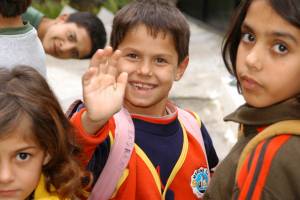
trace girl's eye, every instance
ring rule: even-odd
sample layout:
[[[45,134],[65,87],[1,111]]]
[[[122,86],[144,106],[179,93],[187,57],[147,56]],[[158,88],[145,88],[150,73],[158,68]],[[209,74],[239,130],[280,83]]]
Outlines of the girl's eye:
[[[243,33],[242,36],[242,40],[247,43],[251,43],[255,41],[255,36],[253,34],[249,33]]]
[[[22,153],[18,153],[16,157],[18,159],[16,160],[23,161],[28,160],[29,159],[31,155],[28,153],[20,152]]]
[[[288,47],[287,49],[286,45],[282,44],[276,44],[276,46],[275,44],[273,48],[274,50],[274,51],[280,54],[284,54],[288,52]]]

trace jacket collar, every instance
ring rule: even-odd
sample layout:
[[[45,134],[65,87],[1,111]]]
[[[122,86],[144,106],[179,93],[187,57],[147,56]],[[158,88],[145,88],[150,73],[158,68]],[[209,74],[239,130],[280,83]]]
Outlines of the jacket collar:
[[[57,195],[53,186],[51,186],[50,190],[54,192],[53,193],[49,193],[46,189],[45,179],[44,175],[41,175],[41,177],[38,185],[36,189],[35,190],[34,195],[34,199],[45,200],[59,200],[59,197]]]
[[[300,96],[297,96],[299,97],[289,99],[285,101],[263,108],[256,108],[251,106],[247,104],[245,104],[241,106],[234,112],[230,114],[223,119],[226,121],[232,121],[243,124],[247,125],[262,126],[272,124],[280,121],[287,120],[291,120],[300,119]]]

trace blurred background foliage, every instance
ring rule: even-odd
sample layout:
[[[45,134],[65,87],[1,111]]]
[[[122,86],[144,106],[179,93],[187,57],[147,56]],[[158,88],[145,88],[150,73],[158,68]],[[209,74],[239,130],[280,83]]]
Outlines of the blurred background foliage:
[[[128,3],[133,0],[32,0],[32,6],[44,13],[47,17],[53,18],[57,17],[65,5],[68,5],[77,10],[82,11],[88,11],[94,13],[92,14],[97,14],[100,10],[103,7],[107,9],[113,13],[115,13],[122,7]]]

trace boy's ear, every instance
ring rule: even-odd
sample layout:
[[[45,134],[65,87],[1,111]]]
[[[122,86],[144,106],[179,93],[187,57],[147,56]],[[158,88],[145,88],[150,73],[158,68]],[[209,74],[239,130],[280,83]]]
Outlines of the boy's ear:
[[[180,80],[184,73],[188,65],[189,61],[189,56],[186,56],[182,62],[178,65],[176,74],[175,79],[176,81]]]
[[[55,19],[57,22],[67,22],[65,21],[69,18],[70,14],[63,14],[59,16]]]
[[[51,157],[49,153],[47,152],[44,158],[43,162],[43,166],[47,164],[48,164],[48,163],[51,159]]]

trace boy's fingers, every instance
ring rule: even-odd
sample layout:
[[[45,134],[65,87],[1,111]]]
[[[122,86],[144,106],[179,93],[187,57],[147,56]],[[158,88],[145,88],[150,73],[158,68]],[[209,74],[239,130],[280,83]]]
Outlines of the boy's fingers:
[[[108,46],[103,49],[98,49],[94,54],[91,59],[89,67],[97,67],[101,69],[97,72],[104,72],[108,71],[106,69],[107,66],[106,66],[108,58],[109,57],[111,56],[112,52],[112,48],[109,46]]]
[[[109,74],[115,77],[117,76],[118,72],[116,67],[112,66],[111,65],[108,69],[107,74]]]
[[[103,58],[99,64],[98,66],[99,70],[99,73],[107,73],[108,67],[108,57],[107,56],[103,56]]]
[[[103,58],[104,50],[102,49],[98,49],[94,54],[91,59],[89,67],[98,67]]]
[[[109,60],[109,65],[114,66],[116,66],[118,61],[121,56],[121,51],[120,50],[116,50],[112,55],[110,59]]]
[[[116,50],[112,55],[108,61],[108,71],[107,73],[111,75],[116,76],[118,72],[117,69],[117,65],[118,59],[119,59],[121,55],[121,51],[120,50]]]
[[[91,79],[92,76],[97,73],[97,68],[95,67],[90,67],[84,74],[82,77],[82,81],[83,85],[86,85],[90,83]]]
[[[104,50],[103,51],[103,55],[102,59],[99,64],[99,73],[107,73],[109,67],[108,62],[109,58],[112,56],[113,52],[111,47],[109,45],[107,48],[106,46]]]
[[[117,80],[116,87],[118,90],[118,92],[119,90],[124,98],[127,83],[128,77],[128,76],[127,72],[123,72],[118,76]]]
[[[120,85],[120,84],[125,88],[127,83],[128,77],[128,73],[127,72],[123,72],[118,76],[117,81],[118,85]]]
[[[110,46],[108,46],[104,48],[105,54],[107,55],[111,55],[113,51],[112,47]]]

